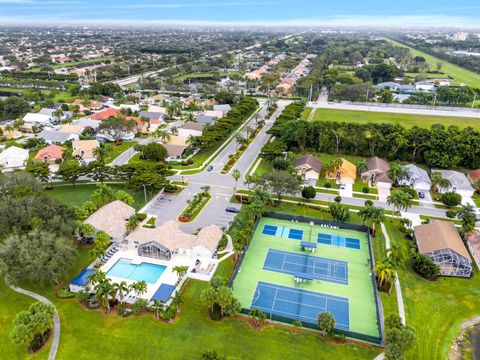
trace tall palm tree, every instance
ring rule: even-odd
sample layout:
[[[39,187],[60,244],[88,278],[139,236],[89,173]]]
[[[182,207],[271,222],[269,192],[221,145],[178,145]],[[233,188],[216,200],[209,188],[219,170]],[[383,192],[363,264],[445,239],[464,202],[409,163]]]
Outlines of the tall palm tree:
[[[89,276],[89,279],[94,286],[99,283],[105,280],[106,280],[106,275],[103,271],[99,271],[94,273]]]
[[[178,128],[175,126],[173,126],[170,130],[172,134],[177,135],[178,135]]]
[[[174,297],[172,298],[171,305],[176,307],[176,312],[180,311],[179,310],[179,305],[183,303],[184,302],[183,298],[179,292],[177,291],[176,290]]]
[[[374,237],[376,232],[375,227],[377,225],[379,225],[384,222],[385,218],[384,210],[382,207],[368,206],[359,211],[359,215],[361,216],[363,224],[369,226],[372,230],[372,234]]]
[[[65,148],[64,150],[63,148],[62,159],[67,161],[72,159],[73,157],[73,150],[70,148]]]
[[[187,123],[191,123],[195,122],[195,118],[193,114],[194,113],[189,112],[185,117],[184,122]]]
[[[393,182],[397,183],[402,180],[408,178],[408,173],[407,169],[400,164],[398,163],[393,163],[388,171],[388,175]]]
[[[387,204],[393,206],[394,210],[395,213],[395,211],[408,210],[412,205],[412,198],[411,194],[401,189],[396,189],[391,192],[390,196],[388,196],[387,200]]]
[[[159,319],[159,315],[162,310],[163,310],[164,306],[164,305],[163,301],[159,300],[154,300],[153,304],[154,312],[155,310],[155,315],[157,320]]]
[[[100,146],[98,147],[97,147],[93,150],[93,154],[99,162],[103,164],[107,155],[107,152],[105,148]]]
[[[115,292],[115,297],[119,296],[120,302],[123,302],[124,295],[129,292],[130,288],[129,287],[125,281],[121,281],[120,283],[113,283],[112,285],[114,294]]]
[[[142,280],[143,281],[137,281],[130,285],[130,290],[134,291],[137,297],[140,297],[147,292],[147,284],[146,282]]]
[[[255,130],[254,128],[250,126],[246,126],[245,130],[247,135],[247,138],[249,138],[251,134],[254,134]]]
[[[107,278],[102,281],[96,284],[94,288],[95,292],[95,296],[100,303],[106,310],[105,312],[108,313],[110,310],[110,305],[109,300],[111,295],[114,294],[113,287],[109,278]]]
[[[162,129],[158,128],[154,133],[154,136],[158,139],[163,142],[167,142],[171,139],[171,135],[166,131]]]
[[[232,176],[235,180],[236,184],[235,187],[235,191],[238,185],[238,180],[240,179],[241,175],[240,171],[238,169],[234,169],[232,172]]]
[[[234,138],[236,142],[236,151],[237,151],[239,146],[243,144],[245,141],[245,140],[242,135],[237,132],[236,134],[235,132]]]
[[[431,175],[431,180],[434,191],[438,193],[442,188],[445,189],[451,186],[451,184],[449,180],[444,178],[440,172],[433,172]]]

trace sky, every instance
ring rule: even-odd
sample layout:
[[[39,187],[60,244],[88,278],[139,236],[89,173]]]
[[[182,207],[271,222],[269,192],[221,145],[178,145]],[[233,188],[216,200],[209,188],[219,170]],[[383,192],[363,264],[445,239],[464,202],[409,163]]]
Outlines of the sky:
[[[22,24],[26,23],[35,24],[83,24],[114,25],[145,24],[216,25],[315,26],[339,26],[432,27],[451,26],[461,28],[480,28],[480,0],[403,0],[399,1],[383,0],[209,0],[52,0],[0,0],[0,25]]]

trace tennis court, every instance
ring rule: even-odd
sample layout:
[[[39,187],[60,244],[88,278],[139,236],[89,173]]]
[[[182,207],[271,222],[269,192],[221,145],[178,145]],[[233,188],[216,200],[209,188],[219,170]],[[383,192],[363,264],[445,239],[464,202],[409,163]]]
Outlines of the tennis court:
[[[268,224],[264,226],[262,233],[265,235],[275,236],[285,238],[293,239],[298,240],[302,240],[303,236],[303,230],[297,229],[293,229],[288,227],[280,226],[268,225]]]
[[[283,251],[273,249],[269,249],[263,268],[263,269],[292,275],[296,275],[298,273],[304,273],[311,274],[314,280],[322,280],[347,285],[348,283],[348,263],[344,261],[335,260]]]
[[[340,235],[336,235],[328,234],[318,233],[317,238],[317,242],[323,244],[332,245],[340,247],[344,247],[354,249],[360,249],[360,240],[358,239],[345,237]]]
[[[301,289],[272,284],[263,282],[259,282],[256,289],[252,304],[252,308],[257,308],[267,313],[291,319],[299,320],[303,322],[316,323],[319,314],[326,311],[332,313],[336,321],[336,328],[344,330],[349,330],[349,303],[348,299],[341,297],[328,295]]]
[[[271,217],[261,217],[259,221],[244,257],[232,283],[233,294],[239,301],[245,314],[253,308],[259,308],[266,313],[269,319],[290,323],[299,319],[305,327],[316,328],[318,314],[327,310],[334,315],[338,329],[370,339],[375,342],[381,337],[374,284],[371,270],[374,265],[370,256],[367,232],[335,227],[326,227],[310,222],[284,220]],[[302,250],[301,242],[310,242],[317,245],[314,253],[308,253]]]

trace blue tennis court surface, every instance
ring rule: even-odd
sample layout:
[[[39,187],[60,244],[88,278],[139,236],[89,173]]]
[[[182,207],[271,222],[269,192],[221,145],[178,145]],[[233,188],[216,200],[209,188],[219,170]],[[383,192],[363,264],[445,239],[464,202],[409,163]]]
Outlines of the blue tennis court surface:
[[[336,323],[336,328],[349,331],[349,302],[347,298],[338,297],[301,289],[293,288],[262,282],[258,282],[253,299],[251,304],[251,308],[257,308],[267,313],[301,321],[316,324],[318,315],[323,312],[330,312],[334,316]]]
[[[335,283],[348,285],[348,263],[344,261],[335,260],[313,256],[282,251],[278,250],[270,249],[269,250],[264,263],[263,269],[282,273],[294,275],[298,273],[306,273],[311,274],[315,280],[323,280]]]
[[[348,238],[338,235],[334,235],[318,233],[317,238],[317,242],[323,244],[332,245],[336,246],[349,248],[354,249],[360,249],[360,240],[358,239],[352,238]]]
[[[290,228],[281,226],[265,225],[261,234],[275,236],[284,238],[288,238],[298,240],[302,240],[303,236],[303,230],[295,229]]]

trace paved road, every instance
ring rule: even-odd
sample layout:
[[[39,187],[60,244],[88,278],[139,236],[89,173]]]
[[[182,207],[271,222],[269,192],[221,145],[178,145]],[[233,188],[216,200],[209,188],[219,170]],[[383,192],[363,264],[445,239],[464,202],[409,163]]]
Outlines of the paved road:
[[[14,291],[31,297],[39,301],[52,305],[55,309],[53,318],[54,324],[53,333],[53,337],[48,360],[55,360],[58,348],[60,336],[60,319],[57,311],[54,305],[51,301],[44,297],[38,294],[18,287],[10,286],[10,288]]]
[[[404,108],[400,108],[376,106],[358,105],[334,103],[330,102],[325,102],[309,102],[308,106],[315,109],[319,108],[343,110],[351,110],[364,111],[379,112],[398,113],[407,114],[430,115],[436,116],[457,117],[480,118],[480,112],[474,112],[465,110],[453,111],[448,111],[435,109],[424,109]]]

